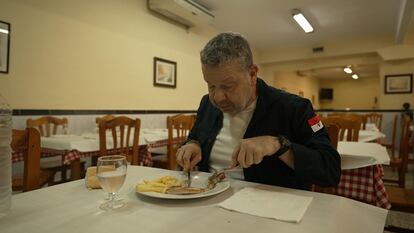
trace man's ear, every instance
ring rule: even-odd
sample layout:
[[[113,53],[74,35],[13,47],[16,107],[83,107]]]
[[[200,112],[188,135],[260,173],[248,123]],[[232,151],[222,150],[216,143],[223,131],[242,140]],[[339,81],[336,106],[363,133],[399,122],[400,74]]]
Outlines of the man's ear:
[[[256,85],[258,70],[258,66],[256,64],[252,64],[250,68],[249,74],[251,82],[253,83],[251,84],[255,86]]]

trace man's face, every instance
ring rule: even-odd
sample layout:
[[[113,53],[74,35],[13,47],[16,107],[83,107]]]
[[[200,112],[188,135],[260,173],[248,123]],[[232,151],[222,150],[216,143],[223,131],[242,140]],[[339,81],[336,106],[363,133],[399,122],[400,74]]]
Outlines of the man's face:
[[[209,97],[212,104],[219,108],[222,112],[234,115],[245,109],[248,106],[256,99],[256,78],[258,67],[255,65],[250,66],[247,70],[241,68],[240,63],[234,62],[220,66],[202,65],[203,76],[208,86]]]

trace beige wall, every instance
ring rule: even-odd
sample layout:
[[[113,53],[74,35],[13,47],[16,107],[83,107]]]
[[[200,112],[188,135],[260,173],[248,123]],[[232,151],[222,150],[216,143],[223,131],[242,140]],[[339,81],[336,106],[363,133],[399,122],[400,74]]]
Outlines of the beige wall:
[[[187,31],[183,28],[156,17],[148,12],[145,0],[132,0],[114,1],[110,0],[76,1],[31,0],[9,1],[1,0],[0,5],[1,20],[11,23],[10,74],[0,74],[0,93],[6,97],[13,108],[52,109],[175,109],[192,110],[197,108],[200,98],[207,90],[203,81],[199,61],[199,51],[209,38],[216,33],[213,29],[193,30]],[[177,89],[153,87],[153,56],[177,61]]]
[[[301,91],[304,97],[308,99],[312,102],[314,109],[319,109],[319,105],[318,96],[319,85],[318,81],[314,78],[310,77],[299,76],[294,72],[275,72],[274,75],[273,86],[291,93],[298,95]]]
[[[356,109],[373,109],[375,105],[374,100],[375,97],[378,97],[379,93],[379,78],[364,78],[362,77],[357,80],[351,78],[344,80],[320,80],[320,88],[333,88],[333,101],[321,101],[320,104],[321,109],[328,109],[332,108],[337,109],[343,109],[347,108]]]
[[[405,102],[409,102],[412,109],[414,106],[414,93],[408,94],[385,94],[384,91],[385,75],[402,74],[414,74],[414,60],[404,61],[398,61],[391,62],[383,62],[380,67],[380,78],[381,76],[380,85],[380,95],[381,99],[380,106],[382,108],[387,108],[402,109],[402,104]]]

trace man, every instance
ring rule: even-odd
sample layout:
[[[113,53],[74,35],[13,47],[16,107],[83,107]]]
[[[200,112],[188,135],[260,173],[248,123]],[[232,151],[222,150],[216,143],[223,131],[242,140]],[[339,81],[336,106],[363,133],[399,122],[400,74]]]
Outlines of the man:
[[[248,43],[241,35],[234,33],[221,33],[209,41],[201,52],[202,72],[210,93],[202,98],[197,114],[197,120],[189,135],[189,139],[177,152],[177,163],[187,170],[191,169],[198,164],[201,171],[208,171],[210,166],[216,169],[241,167],[239,177],[248,181],[302,189],[308,189],[311,184],[322,186],[333,186],[339,182],[340,174],[340,156],[331,146],[326,132],[318,117],[313,111],[311,104],[308,100],[269,86],[264,81],[257,77],[258,66],[253,63],[252,53]]]

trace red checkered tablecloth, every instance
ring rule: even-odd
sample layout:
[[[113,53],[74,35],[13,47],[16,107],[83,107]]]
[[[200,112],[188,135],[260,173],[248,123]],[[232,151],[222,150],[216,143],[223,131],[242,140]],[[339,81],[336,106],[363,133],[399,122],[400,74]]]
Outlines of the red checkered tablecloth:
[[[71,161],[82,158],[97,156],[99,157],[100,151],[83,152],[76,150],[58,150],[45,148],[41,148],[41,156],[42,158],[58,156],[64,156],[64,163],[69,165]],[[151,145],[143,145],[139,147],[139,161],[140,165],[147,166],[152,166]],[[24,150],[18,151],[12,151],[12,163],[21,162],[19,161],[24,161]],[[109,155],[117,154],[120,152],[117,150],[108,150]]]
[[[384,175],[384,173],[382,165],[374,165],[356,169],[342,170],[341,180],[339,184],[335,190],[335,194],[346,197],[350,198],[377,206],[383,208],[390,209],[391,205],[388,200],[388,196],[386,192],[384,184],[382,179]]]

